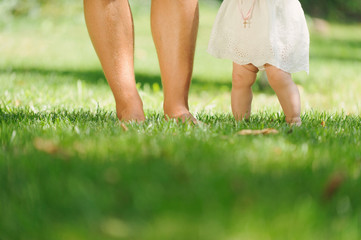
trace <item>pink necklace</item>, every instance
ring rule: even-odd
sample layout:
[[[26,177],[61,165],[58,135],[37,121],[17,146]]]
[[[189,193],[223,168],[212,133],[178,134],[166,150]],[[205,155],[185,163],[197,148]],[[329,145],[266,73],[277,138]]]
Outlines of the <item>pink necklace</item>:
[[[238,1],[238,4],[239,10],[241,13],[243,21],[244,27],[245,28],[246,28],[248,23],[249,27],[250,27],[251,23],[250,20],[252,17],[253,12],[256,0],[253,0],[252,6],[251,7],[246,14],[247,15],[244,15],[243,10],[241,6],[240,1]],[[243,4],[243,0],[241,0],[242,2],[242,6]]]

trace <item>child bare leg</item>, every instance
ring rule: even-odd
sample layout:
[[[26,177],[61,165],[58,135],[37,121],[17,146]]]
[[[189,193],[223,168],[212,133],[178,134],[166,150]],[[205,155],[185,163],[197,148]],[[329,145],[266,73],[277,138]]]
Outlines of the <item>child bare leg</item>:
[[[234,63],[233,64],[232,84],[231,101],[232,111],[235,118],[238,121],[245,119],[249,119],[251,111],[251,105],[253,97],[252,89],[251,88],[255,81],[257,76],[258,68],[251,64],[245,65],[241,65]]]
[[[300,126],[302,122],[300,116],[301,109],[300,96],[299,91],[296,85],[293,81],[290,73],[288,73],[271,65],[267,64],[266,63],[265,67],[269,82],[271,86],[275,92],[278,98],[283,110],[286,117],[286,122],[292,125]]]

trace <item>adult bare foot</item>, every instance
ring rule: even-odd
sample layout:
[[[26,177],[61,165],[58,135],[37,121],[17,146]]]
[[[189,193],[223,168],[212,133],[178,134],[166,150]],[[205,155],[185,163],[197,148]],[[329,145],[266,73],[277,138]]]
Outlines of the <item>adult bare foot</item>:
[[[145,121],[145,117],[142,104],[140,101],[140,103],[134,104],[128,104],[128,106],[122,106],[119,104],[117,104],[116,108],[117,112],[117,116],[120,121],[130,122],[133,121],[137,122],[141,122]]]
[[[286,121],[290,126],[294,126],[298,127],[302,125],[302,122],[300,117],[290,118],[286,117]]]
[[[194,124],[194,125],[198,125],[200,123],[190,112],[178,115],[165,115],[165,119],[168,120],[174,119],[178,122]]]
[[[136,112],[123,111],[123,112],[119,114],[117,112],[117,116],[120,121],[129,122],[144,122],[145,120],[144,114]]]

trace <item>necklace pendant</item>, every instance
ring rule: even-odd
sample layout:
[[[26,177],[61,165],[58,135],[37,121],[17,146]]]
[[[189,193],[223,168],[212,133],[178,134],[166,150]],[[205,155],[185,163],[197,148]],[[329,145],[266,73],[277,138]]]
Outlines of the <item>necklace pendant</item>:
[[[245,21],[242,23],[244,24],[244,28],[248,27],[247,26],[247,23],[249,22]]]

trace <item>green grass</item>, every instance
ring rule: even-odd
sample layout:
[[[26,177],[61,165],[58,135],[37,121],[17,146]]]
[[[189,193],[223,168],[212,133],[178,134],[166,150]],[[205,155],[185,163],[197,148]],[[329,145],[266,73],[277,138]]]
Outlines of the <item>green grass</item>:
[[[361,238],[361,99],[360,94],[361,34],[359,25],[331,25],[329,33],[322,35],[312,31],[311,59],[311,75],[300,73],[293,76],[301,89],[303,108],[303,125],[299,128],[291,128],[286,125],[277,100],[268,85],[258,81],[255,87],[254,114],[249,122],[235,122],[230,113],[230,78],[231,64],[227,61],[214,59],[205,52],[216,9],[201,4],[201,23],[190,100],[191,110],[205,124],[197,127],[165,121],[162,112],[162,90],[156,56],[149,29],[149,13],[142,9],[135,11],[136,39],[136,75],[141,96],[144,102],[147,118],[146,123],[121,126],[116,118],[113,99],[87,35],[81,13],[76,11],[67,16],[52,9],[51,15],[44,13],[41,18],[27,19],[16,19],[0,32],[0,143],[0,240],[77,239],[153,239],[252,239],[334,239],[357,240]],[[259,129],[275,128],[280,132],[274,135],[246,136],[238,134],[242,129]]]

